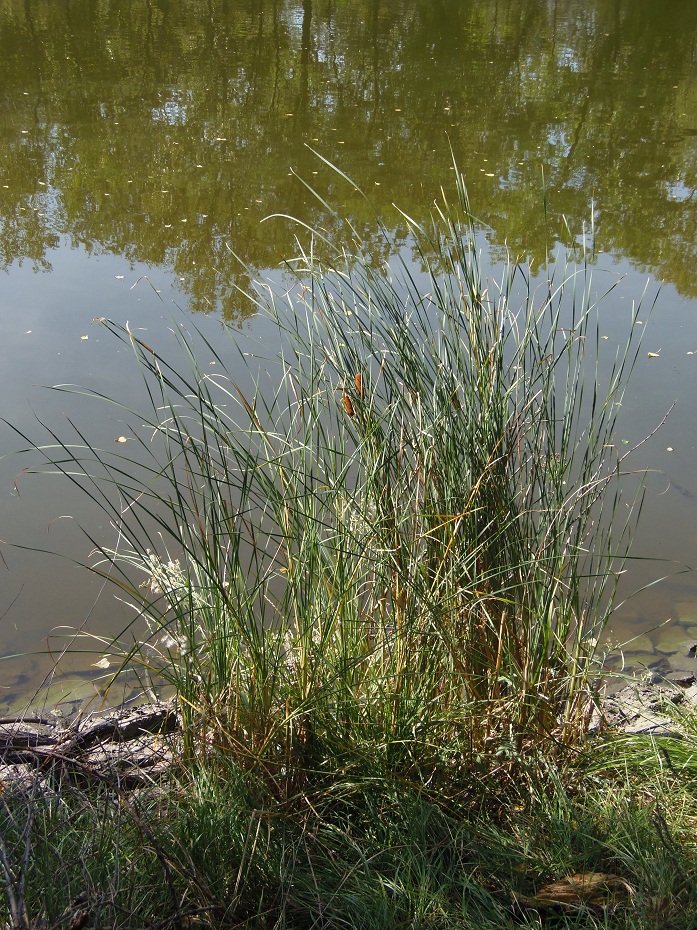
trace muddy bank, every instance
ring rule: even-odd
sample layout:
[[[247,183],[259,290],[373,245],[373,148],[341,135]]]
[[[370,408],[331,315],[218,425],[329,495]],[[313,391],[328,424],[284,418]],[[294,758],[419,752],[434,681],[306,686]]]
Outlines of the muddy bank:
[[[176,735],[180,724],[172,702],[148,704],[133,708],[124,708],[89,714],[79,713],[69,720],[56,716],[8,718],[0,718],[0,786],[5,790],[12,786],[37,787],[37,779],[44,789],[55,786],[63,775],[85,784],[91,781],[106,782],[119,788],[132,788],[151,784],[170,769],[175,757]]]

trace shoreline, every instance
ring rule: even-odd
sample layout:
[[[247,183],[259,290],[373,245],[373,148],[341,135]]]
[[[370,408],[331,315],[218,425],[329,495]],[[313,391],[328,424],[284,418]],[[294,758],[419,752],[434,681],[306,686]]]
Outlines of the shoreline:
[[[49,713],[0,718],[0,787],[35,791],[37,774],[44,790],[56,791],[48,782],[57,773],[88,781],[106,782],[119,789],[133,789],[152,785],[174,765],[181,727],[175,699],[148,701],[144,694],[144,702],[90,712],[81,709],[70,717]],[[653,673],[652,678],[623,676],[622,686],[606,692],[600,699],[588,729],[588,738],[605,734],[646,735],[682,739],[680,717],[697,706],[697,681],[694,672],[673,672],[666,677]]]

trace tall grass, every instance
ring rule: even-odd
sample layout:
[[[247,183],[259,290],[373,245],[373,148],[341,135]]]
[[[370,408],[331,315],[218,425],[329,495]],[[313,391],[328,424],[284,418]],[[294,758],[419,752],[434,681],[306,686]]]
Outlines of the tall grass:
[[[114,549],[98,546],[94,569],[109,575],[136,604],[149,632],[113,643],[127,663],[150,669],[176,687],[190,752],[201,756],[220,746],[287,796],[311,770],[319,774],[352,759],[388,767],[428,784],[489,756],[499,765],[545,739],[570,743],[582,735],[592,707],[597,643],[609,615],[635,512],[621,504],[621,459],[613,442],[616,414],[637,350],[631,317],[626,342],[602,376],[597,308],[587,267],[565,268],[534,290],[530,271],[512,262],[484,274],[463,179],[458,176],[456,204],[443,200],[426,226],[403,217],[417,257],[413,264],[395,252],[390,264],[376,263],[347,223],[347,241],[334,248],[310,231],[289,267],[292,282],[286,291],[261,283],[251,298],[277,329],[280,350],[266,359],[236,351],[235,369],[228,372],[222,352],[199,333],[177,329],[179,362],[175,366],[128,329],[102,321],[115,338],[131,345],[141,369],[149,407],[132,413],[133,439],[125,454],[98,451],[82,435],[76,444],[56,437],[43,453],[102,505],[119,532]],[[250,391],[238,387],[240,365],[256,386]],[[272,389],[262,389],[258,372],[267,366]],[[216,361],[215,370],[200,367],[201,351]]]

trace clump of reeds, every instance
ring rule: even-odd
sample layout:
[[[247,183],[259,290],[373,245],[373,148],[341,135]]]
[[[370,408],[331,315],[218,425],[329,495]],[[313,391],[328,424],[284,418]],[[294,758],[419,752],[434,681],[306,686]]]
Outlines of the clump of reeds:
[[[599,339],[596,308],[586,267],[569,269],[533,291],[529,272],[513,262],[484,275],[463,180],[458,179],[456,206],[437,206],[427,227],[404,218],[422,272],[396,254],[390,264],[375,263],[356,237],[333,248],[314,235],[290,265],[294,283],[281,293],[261,284],[252,298],[277,327],[280,349],[269,359],[237,354],[254,379],[257,366],[268,367],[272,389],[242,391],[214,345],[204,344],[216,360],[215,374],[198,366],[195,336],[176,330],[189,370],[173,366],[128,330],[104,320],[107,329],[132,346],[143,372],[151,408],[132,421],[139,455],[97,454],[101,476],[89,486],[118,527],[120,543],[96,561],[137,603],[150,631],[125,653],[176,686],[191,752],[204,755],[218,745],[287,790],[303,772],[324,770],[331,758],[379,759],[419,778],[462,769],[474,758],[515,756],[551,734],[557,743],[574,740],[583,732],[591,710],[597,643],[613,604],[617,572],[626,553],[628,517],[620,506],[620,458],[612,440],[617,408],[636,352],[628,319],[628,340],[604,379],[598,374]],[[79,450],[64,443],[62,468],[79,481],[95,471]]]

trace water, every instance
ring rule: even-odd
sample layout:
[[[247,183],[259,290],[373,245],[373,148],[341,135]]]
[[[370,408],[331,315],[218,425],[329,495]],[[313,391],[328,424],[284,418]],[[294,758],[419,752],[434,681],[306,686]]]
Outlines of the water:
[[[623,414],[620,439],[630,445],[653,431],[675,398],[676,405],[667,423],[636,453],[635,465],[652,468],[636,553],[666,560],[633,565],[628,591],[664,573],[673,577],[630,601],[617,615],[612,634],[618,641],[673,617],[697,621],[697,579],[675,569],[697,563],[697,477],[695,470],[697,359],[697,63],[697,7],[691,2],[612,0],[480,0],[315,2],[127,0],[74,4],[64,0],[0,0],[0,338],[2,417],[39,439],[38,418],[66,432],[69,418],[103,446],[125,432],[124,419],[68,394],[42,391],[37,384],[78,383],[137,404],[138,386],[129,359],[90,324],[93,317],[109,316],[165,343],[173,315],[194,313],[210,338],[219,339],[222,318],[253,331],[258,324],[239,292],[250,280],[233,252],[260,273],[295,253],[297,228],[284,219],[259,222],[271,213],[293,214],[338,236],[337,218],[310,195],[298,175],[347,215],[379,256],[386,251],[373,223],[376,211],[408,249],[395,204],[419,219],[453,178],[451,148],[466,176],[473,206],[493,258],[509,252],[540,267],[549,248],[585,241],[591,247],[598,292],[623,279],[602,305],[608,359],[623,336],[632,305],[647,287],[648,304],[664,281]],[[106,635],[128,623],[128,609],[73,563],[5,546],[0,593],[0,654],[23,653],[2,666],[5,699],[36,686],[51,665],[45,637],[56,628],[82,626]],[[20,437],[5,427],[0,438],[0,537],[24,546],[58,550],[68,558],[84,562],[91,546],[78,527],[109,535],[99,515],[63,484],[17,475],[27,464]],[[369,203],[327,168],[315,152],[340,166],[369,195]],[[63,662],[69,673],[84,672],[96,658],[76,653]]]

